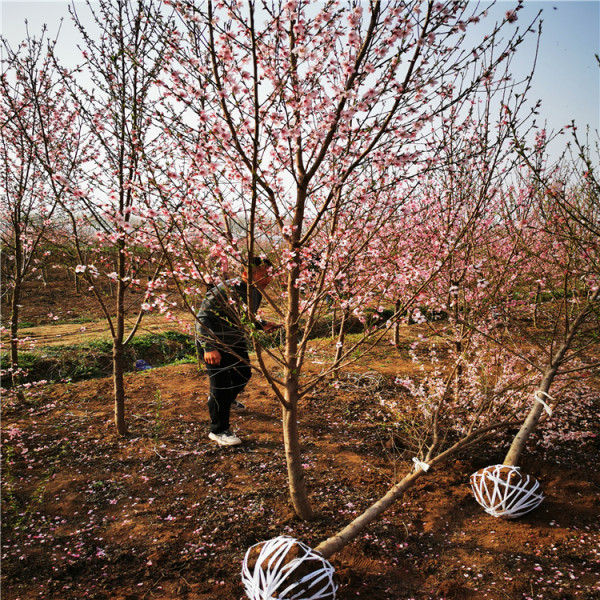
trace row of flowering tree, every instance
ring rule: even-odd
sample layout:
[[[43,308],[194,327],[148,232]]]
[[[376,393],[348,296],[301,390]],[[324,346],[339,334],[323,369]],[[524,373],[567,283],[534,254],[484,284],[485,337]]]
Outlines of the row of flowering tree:
[[[48,256],[47,243],[60,220],[60,203],[66,196],[66,189],[56,183],[56,179],[71,180],[77,177],[78,169],[85,158],[85,142],[81,137],[81,126],[72,110],[48,53],[52,47],[43,30],[39,39],[28,38],[15,52],[5,43],[3,50],[7,57],[1,80],[0,149],[2,192],[0,196],[2,259],[3,294],[9,296],[10,316],[8,320],[10,339],[10,368],[14,385],[19,381],[19,341],[18,332],[21,304],[24,300],[23,289],[26,282],[37,278]]]
[[[94,10],[95,30],[73,13],[83,40],[82,65],[69,72],[61,67],[56,80],[63,86],[64,114],[71,116],[87,146],[83,166],[68,155],[78,169],[67,173],[55,164],[71,145],[50,145],[57,138],[45,123],[41,140],[27,130],[27,118],[17,122],[26,147],[46,179],[48,194],[68,219],[72,264],[102,307],[113,339],[116,425],[120,434],[126,431],[123,350],[144,313],[154,305],[165,311],[174,303],[163,291],[169,281],[181,292],[179,301],[191,314],[205,287],[238,270],[247,256],[266,254],[274,261],[281,285],[266,300],[285,326],[282,347],[265,347],[255,331],[256,316],[245,307],[244,325],[254,345],[257,364],[281,404],[291,499],[299,516],[311,519],[313,511],[304,482],[298,422],[304,396],[376,342],[394,338],[391,328],[405,318],[425,322],[432,313],[444,318],[431,332],[452,359],[450,368],[435,367],[424,382],[404,382],[422,407],[412,418],[418,457],[437,462],[500,429],[522,423],[528,397],[544,364],[543,351],[525,353],[511,337],[533,303],[540,331],[588,332],[597,298],[597,272],[584,278],[576,254],[582,247],[597,270],[597,247],[578,230],[558,230],[544,202],[572,211],[577,189],[536,165],[536,148],[526,148],[524,95],[515,96],[509,74],[511,57],[523,38],[515,25],[516,9],[474,42],[466,35],[485,15],[469,2],[372,2],[364,4],[285,2],[260,7],[253,2],[172,2],[171,8],[141,0],[135,3],[102,1]],[[335,355],[316,376],[305,374],[314,330],[333,307],[342,316]],[[559,273],[563,275],[563,329],[554,328],[557,302],[541,303]],[[134,325],[126,332],[126,293],[137,290]],[[346,320],[361,321],[363,334],[349,342],[344,337]],[[101,278],[113,279],[117,290],[111,306],[102,292]],[[543,260],[557,238],[562,249],[552,265]],[[36,110],[45,105],[45,96],[28,83]],[[19,72],[26,66],[15,51],[11,65]]]
[[[80,65],[68,70],[59,63],[54,53],[55,42],[45,46],[44,39],[29,38],[25,46],[14,50],[6,43],[6,68],[3,74],[3,99],[8,107],[7,122],[15,131],[8,155],[21,171],[43,179],[38,191],[33,181],[20,181],[12,204],[24,204],[17,194],[34,197],[36,205],[29,209],[29,214],[48,223],[54,211],[61,213],[61,230],[48,237],[74,274],[85,281],[85,290],[99,303],[113,342],[113,372],[116,428],[121,435],[126,434],[124,374],[124,348],[133,337],[144,313],[142,306],[161,263],[151,237],[151,221],[146,213],[151,190],[143,164],[143,156],[153,145],[160,144],[157,131],[152,131],[153,93],[163,65],[170,60],[167,37],[161,28],[159,9],[151,2],[119,2],[102,2],[98,7],[88,6],[91,24],[72,10],[73,21],[81,36]],[[18,229],[27,221],[22,220],[9,230],[14,239],[25,240],[25,234]],[[17,246],[14,265],[24,264]],[[50,232],[38,226],[35,230],[40,238]],[[125,318],[133,313],[133,324],[128,327]],[[19,317],[14,309],[13,323],[17,326]],[[18,292],[14,297],[18,307]]]
[[[448,318],[426,322],[429,332],[421,342],[412,346],[413,361],[422,368],[418,377],[397,377],[398,395],[385,403],[400,425],[407,457],[416,456],[417,468],[405,475],[366,511],[334,535],[318,545],[317,550],[326,558],[338,551],[409,489],[418,479],[456,453],[493,437],[503,430],[517,431],[502,463],[509,468],[518,465],[535,426],[560,411],[568,412],[587,396],[596,393],[591,376],[598,367],[598,334],[600,327],[600,261],[598,197],[598,170],[588,144],[581,143],[575,133],[573,141],[579,156],[567,152],[557,163],[548,162],[546,132],[541,131],[530,149],[522,139],[512,140],[519,149],[517,167],[503,174],[508,178],[501,188],[476,184],[472,171],[459,177],[463,187],[485,192],[489,199],[475,226],[469,229],[468,241],[448,260],[423,299],[424,308],[445,312]],[[446,182],[429,192],[440,201],[449,194]],[[507,485],[507,494],[519,496],[519,491]],[[571,432],[565,429],[557,439],[568,438]]]

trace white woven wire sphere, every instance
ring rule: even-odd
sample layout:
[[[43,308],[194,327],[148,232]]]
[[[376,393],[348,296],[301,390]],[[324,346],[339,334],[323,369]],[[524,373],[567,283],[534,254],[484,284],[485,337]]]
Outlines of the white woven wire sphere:
[[[542,501],[544,497],[542,492],[538,491],[540,486],[538,481],[531,476],[521,473],[519,467],[500,465],[493,465],[480,470],[472,474],[470,478],[471,488],[475,498],[488,514],[497,517],[516,518],[525,514],[537,507]]]
[[[323,556],[305,544],[288,536],[282,536],[253,545],[246,553],[242,568],[242,582],[249,600],[335,600],[338,586],[335,576],[335,569]]]

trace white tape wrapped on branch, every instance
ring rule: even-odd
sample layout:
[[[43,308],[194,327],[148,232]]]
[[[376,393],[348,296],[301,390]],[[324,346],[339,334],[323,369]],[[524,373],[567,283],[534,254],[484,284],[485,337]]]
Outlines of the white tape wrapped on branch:
[[[416,457],[413,457],[413,463],[415,464],[415,468],[416,470],[420,469],[426,472],[430,469],[430,465],[425,462],[421,461]]]
[[[335,569],[324,557],[302,542],[288,536],[281,536],[270,540],[256,544],[247,550],[243,563],[242,572],[242,581],[247,596],[252,600],[335,600],[338,586],[334,577]],[[258,551],[258,556],[253,566],[248,564]],[[300,553],[295,557],[290,559],[288,555],[292,549],[292,554]]]
[[[471,486],[475,498],[488,514],[497,517],[516,518],[536,508],[542,501],[544,497],[539,488],[539,482],[531,476],[522,474],[518,467],[502,465],[494,465],[473,473],[470,478]]]
[[[545,392],[541,390],[537,390],[534,395],[536,401],[542,405],[544,409],[547,413],[549,417],[552,416],[552,409],[544,400],[540,395],[546,396],[549,400],[554,401],[554,398]]]

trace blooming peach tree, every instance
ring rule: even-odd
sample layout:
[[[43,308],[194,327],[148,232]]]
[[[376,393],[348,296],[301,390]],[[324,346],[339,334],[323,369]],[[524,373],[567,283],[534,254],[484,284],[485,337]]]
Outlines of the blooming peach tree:
[[[57,173],[52,177],[69,191],[61,206],[70,220],[71,249],[76,259],[75,271],[87,284],[87,290],[99,303],[108,325],[113,343],[113,372],[116,428],[119,434],[126,434],[124,374],[124,349],[134,335],[145,311],[156,271],[160,269],[161,261],[155,241],[150,213],[151,191],[143,161],[144,153],[160,143],[161,132],[153,130],[154,90],[162,69],[171,56],[166,36],[161,27],[163,20],[159,3],[151,1],[119,2],[102,1],[96,6],[88,6],[93,25],[85,25],[75,6],[71,9],[74,22],[82,38],[81,65],[70,72],[62,69],[62,80],[96,149],[78,182]],[[133,323],[128,325],[125,318],[133,313]]]
[[[282,287],[269,304],[285,325],[281,351],[262,348],[257,336],[252,335],[258,363],[282,406],[286,454],[291,496],[297,514],[306,519],[313,516],[304,481],[298,430],[299,402],[317,383],[302,376],[310,348],[310,333],[330,302],[360,319],[369,303],[377,310],[391,284],[376,275],[385,272],[378,233],[387,223],[405,224],[402,208],[413,196],[416,176],[437,166],[430,143],[431,133],[453,108],[456,127],[464,119],[475,92],[508,84],[505,68],[523,35],[512,23],[517,19],[514,11],[474,43],[467,43],[466,31],[485,15],[468,2],[374,2],[359,4],[328,1],[317,7],[310,3],[291,1],[261,6],[230,1],[198,5],[189,1],[172,1],[180,21],[180,34],[172,39],[179,59],[171,64],[164,86],[161,126],[172,135],[168,159],[155,157],[156,186],[161,190],[165,213],[174,214],[171,202],[176,201],[181,243],[171,242],[171,274],[179,273],[183,295],[191,298],[225,261],[230,269],[248,255],[264,253],[275,259]],[[353,358],[353,346],[346,348],[340,339],[340,351],[321,379]],[[410,294],[392,318],[392,324],[413,300]],[[418,275],[425,284],[440,265]],[[246,314],[250,325],[257,316]]]

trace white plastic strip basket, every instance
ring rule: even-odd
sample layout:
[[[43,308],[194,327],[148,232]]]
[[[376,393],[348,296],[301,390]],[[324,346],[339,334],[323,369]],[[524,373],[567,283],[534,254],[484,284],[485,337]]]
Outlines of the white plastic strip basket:
[[[502,465],[494,465],[482,469],[471,475],[470,482],[474,497],[487,513],[495,517],[516,518],[523,515],[537,507],[542,501],[544,497],[542,492],[538,491],[540,486],[536,479],[528,475],[523,475],[518,467]]]
[[[288,536],[282,536],[256,544],[247,550],[242,567],[242,582],[249,600],[335,600],[338,586],[335,580],[335,569],[324,557],[305,544]]]

